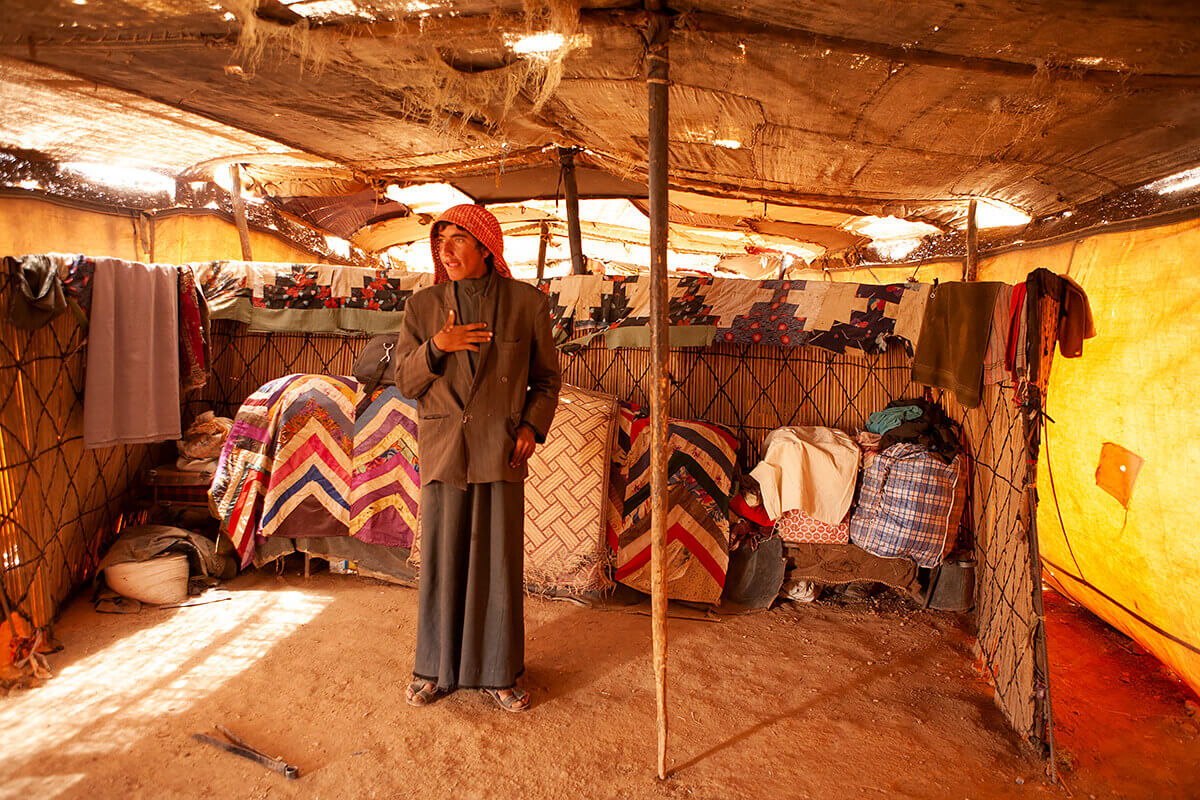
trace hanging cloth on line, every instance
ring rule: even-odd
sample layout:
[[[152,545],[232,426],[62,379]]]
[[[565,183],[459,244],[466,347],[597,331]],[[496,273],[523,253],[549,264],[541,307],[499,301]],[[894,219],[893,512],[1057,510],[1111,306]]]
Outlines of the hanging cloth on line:
[[[132,262],[108,258],[96,259],[85,378],[83,436],[85,448],[181,439],[178,301],[179,281],[176,266]]]

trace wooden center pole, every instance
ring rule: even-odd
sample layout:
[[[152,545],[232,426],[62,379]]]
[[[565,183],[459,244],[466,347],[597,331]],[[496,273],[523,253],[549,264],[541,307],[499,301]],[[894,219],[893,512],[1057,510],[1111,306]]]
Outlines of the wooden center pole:
[[[569,241],[572,263],[572,274],[585,274],[586,270],[582,251],[579,212],[579,203],[574,160],[574,150],[570,148],[559,148],[559,153],[564,193],[566,203]]]
[[[977,201],[973,199],[969,201],[967,227],[967,260],[964,281],[976,281],[978,277],[978,232],[976,215]]]
[[[231,187],[231,197],[236,225],[240,241],[242,256],[243,261],[253,261],[245,210],[245,206],[241,191],[241,184],[240,165],[235,163],[230,165],[232,186]]]
[[[650,288],[651,384],[649,388],[651,443],[651,585],[653,660],[656,688],[658,751],[658,778],[666,778],[667,718],[667,602],[665,580],[665,549],[667,510],[667,417],[668,385],[667,362],[669,351],[667,259],[668,227],[668,110],[669,65],[668,48],[670,24],[659,2],[646,1],[649,14],[647,69],[649,112],[649,146]]]
[[[536,278],[539,283],[543,280],[546,261],[547,247],[549,236],[549,224],[545,221],[541,221],[539,228],[540,235],[539,242],[538,260]]]

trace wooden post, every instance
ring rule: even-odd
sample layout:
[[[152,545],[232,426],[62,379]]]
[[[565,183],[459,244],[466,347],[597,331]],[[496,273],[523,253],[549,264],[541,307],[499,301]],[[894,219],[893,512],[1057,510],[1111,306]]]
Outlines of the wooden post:
[[[176,179],[175,204],[178,206],[195,206],[195,193],[192,189],[190,182],[178,179]]]
[[[537,272],[537,282],[543,281],[549,235],[549,227],[548,222],[544,221],[540,223],[540,233]]]
[[[976,215],[977,201],[973,199],[969,201],[967,227],[967,260],[964,281],[976,281],[978,277],[978,238]]]
[[[231,190],[231,198],[234,212],[235,222],[238,231],[241,247],[243,261],[253,261],[245,211],[244,201],[241,192],[241,184],[240,165],[235,163],[230,165],[232,185]]]
[[[567,210],[568,233],[572,260],[572,274],[585,274],[584,257],[582,252],[578,193],[574,167],[574,150],[570,148],[559,148],[560,164]]]
[[[651,579],[653,662],[656,685],[658,752],[658,778],[666,778],[667,716],[666,704],[667,654],[667,602],[665,580],[665,551],[667,504],[668,433],[667,418],[668,386],[667,362],[669,351],[667,259],[668,227],[668,111],[669,64],[668,47],[670,24],[658,0],[646,0],[646,8],[649,13],[647,71],[649,113],[648,158],[650,234],[650,328],[651,386],[649,390],[651,443]]]

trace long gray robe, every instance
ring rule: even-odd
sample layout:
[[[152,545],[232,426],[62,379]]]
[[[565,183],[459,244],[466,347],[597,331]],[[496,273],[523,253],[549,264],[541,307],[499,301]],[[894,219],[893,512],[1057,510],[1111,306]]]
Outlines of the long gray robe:
[[[468,483],[465,490],[440,480],[422,484],[420,505],[422,536],[417,643],[413,676],[436,683],[444,692],[458,688],[511,688],[524,669],[523,574],[523,483],[515,482]],[[472,350],[430,355],[432,359],[448,359],[445,373],[459,397],[467,396],[479,355]],[[455,282],[456,320],[459,325],[479,320],[481,294],[488,281],[487,277]]]

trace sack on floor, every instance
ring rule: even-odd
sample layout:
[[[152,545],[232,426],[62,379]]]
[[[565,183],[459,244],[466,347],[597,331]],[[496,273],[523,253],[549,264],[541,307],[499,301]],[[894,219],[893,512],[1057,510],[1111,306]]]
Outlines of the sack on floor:
[[[876,456],[865,470],[857,508],[850,520],[850,541],[860,548],[880,557],[909,557],[922,567],[935,567],[954,546],[966,499],[966,483],[965,454],[960,454],[949,464],[920,445],[904,443],[894,445]]]

